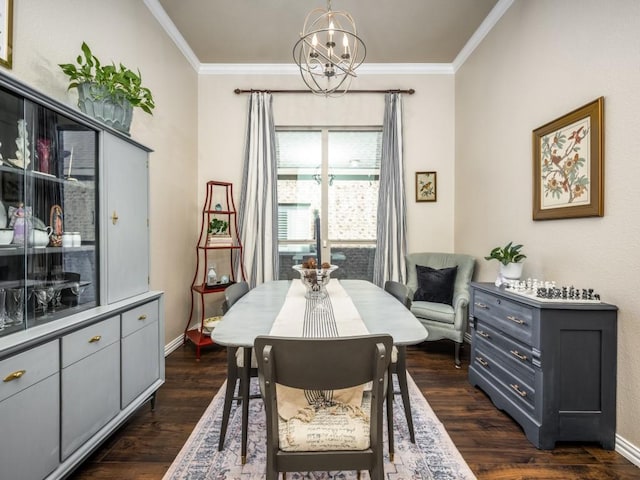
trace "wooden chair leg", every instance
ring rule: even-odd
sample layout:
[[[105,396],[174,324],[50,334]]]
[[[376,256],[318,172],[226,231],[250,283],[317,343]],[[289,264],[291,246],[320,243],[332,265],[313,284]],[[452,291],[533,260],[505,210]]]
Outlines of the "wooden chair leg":
[[[218,449],[219,451],[223,450],[231,408],[234,397],[236,385],[238,379],[238,375],[236,359],[236,354],[237,348],[229,347],[227,350],[227,380],[224,403],[223,410],[223,414],[220,433]]]
[[[240,395],[242,399],[242,416],[241,457],[241,461],[243,465],[246,463],[247,453],[249,402],[251,360],[252,348],[245,348],[243,349],[244,355],[244,361],[243,366],[241,369],[241,390]]]
[[[460,353],[460,351],[462,344],[463,343],[455,342],[455,367],[457,368],[461,368]]]
[[[388,373],[388,379],[386,405],[388,438],[389,458],[392,463],[394,460],[394,438],[393,415],[393,407],[394,393],[393,389],[391,368],[390,366]]]
[[[396,373],[404,409],[411,442],[415,444],[415,435],[410,403],[406,371],[406,346],[397,346],[398,353],[396,367]]]

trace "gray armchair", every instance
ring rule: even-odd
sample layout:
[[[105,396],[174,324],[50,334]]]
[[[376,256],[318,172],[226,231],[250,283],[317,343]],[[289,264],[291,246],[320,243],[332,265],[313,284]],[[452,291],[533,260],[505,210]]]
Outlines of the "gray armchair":
[[[475,257],[463,254],[441,253],[426,253],[414,253],[407,255],[407,296],[412,300],[419,286],[416,265],[440,269],[457,266],[458,268],[454,284],[452,305],[423,301],[412,301],[410,310],[426,328],[429,334],[427,340],[431,341],[445,338],[455,341],[455,367],[460,368],[460,350],[467,327],[468,307],[470,296],[469,286],[475,267]]]

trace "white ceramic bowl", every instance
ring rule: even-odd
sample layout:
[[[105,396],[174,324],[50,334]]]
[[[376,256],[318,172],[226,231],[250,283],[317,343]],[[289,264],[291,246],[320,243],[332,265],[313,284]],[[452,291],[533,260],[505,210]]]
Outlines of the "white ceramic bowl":
[[[0,245],[7,245],[11,243],[13,239],[14,232],[13,229],[9,228],[3,228],[1,229],[0,230]]]

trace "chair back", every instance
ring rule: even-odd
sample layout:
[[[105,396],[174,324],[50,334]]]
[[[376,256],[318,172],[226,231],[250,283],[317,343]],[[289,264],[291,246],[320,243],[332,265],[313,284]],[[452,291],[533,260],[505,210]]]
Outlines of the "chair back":
[[[242,281],[232,284],[224,290],[225,300],[225,305],[227,311],[230,308],[243,296],[249,291],[249,287],[247,282]]]
[[[369,470],[372,479],[381,479],[383,474],[383,442],[382,416],[387,384],[387,377],[393,344],[392,336],[386,335],[366,335],[351,337],[327,338],[300,338],[259,336],[255,339],[254,348],[258,362],[258,373],[267,419],[267,480],[276,479],[279,472],[296,471]],[[279,425],[276,384],[307,390],[336,390],[360,385],[372,382],[368,448],[364,450],[326,450],[289,452],[279,448]]]
[[[393,296],[399,301],[409,310],[411,306],[411,299],[408,294],[408,290],[406,286],[398,282],[394,281],[386,281],[384,285],[384,290],[389,293]]]
[[[475,257],[468,255],[462,254],[427,252],[421,253],[412,253],[407,255],[407,286],[410,290],[412,296],[418,288],[416,265],[425,266],[437,269],[448,268],[458,266],[454,288],[454,298],[457,293],[468,292],[475,265]]]

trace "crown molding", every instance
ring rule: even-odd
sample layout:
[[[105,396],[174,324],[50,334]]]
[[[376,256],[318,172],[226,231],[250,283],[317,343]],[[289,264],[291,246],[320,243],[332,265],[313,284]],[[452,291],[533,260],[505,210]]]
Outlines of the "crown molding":
[[[197,73],[201,65],[199,60],[184,38],[166,13],[166,12],[160,4],[158,0],[143,0],[145,4],[157,21],[194,69]]]
[[[300,68],[294,64],[200,64],[198,73],[204,75],[300,75]],[[454,72],[452,64],[439,63],[437,64],[424,64],[412,63],[404,64],[386,63],[384,64],[362,64],[357,70],[357,75],[416,75],[453,74]]]
[[[512,4],[514,0],[499,0],[492,10],[462,49],[452,63],[405,63],[363,64],[358,69],[358,74],[367,75],[443,75],[455,74],[495,25]],[[299,74],[299,68],[294,64],[209,64],[201,63],[184,38],[166,13],[158,0],[142,0],[158,22],[198,74],[207,75],[295,75]]]
[[[455,73],[464,63],[475,49],[492,29],[513,3],[514,0],[500,0],[493,8],[456,57],[452,63],[453,73]]]

